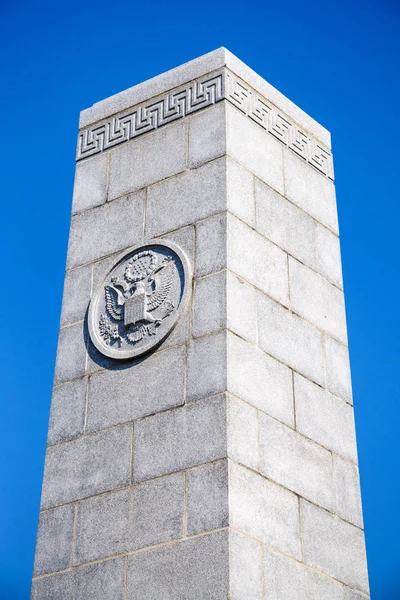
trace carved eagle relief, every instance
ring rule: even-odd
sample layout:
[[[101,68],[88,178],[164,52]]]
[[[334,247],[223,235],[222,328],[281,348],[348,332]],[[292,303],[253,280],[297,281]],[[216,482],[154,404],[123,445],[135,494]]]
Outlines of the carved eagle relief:
[[[121,344],[124,338],[130,343],[136,343],[146,335],[155,335],[157,327],[161,324],[162,320],[173,311],[174,305],[168,299],[173,281],[175,260],[170,256],[166,256],[158,263],[156,254],[149,250],[145,250],[134,255],[129,261],[125,269],[123,278],[113,277],[110,284],[105,286],[105,306],[108,316],[118,323],[114,325],[108,321],[104,315],[100,315],[100,332],[107,344],[117,341]]]

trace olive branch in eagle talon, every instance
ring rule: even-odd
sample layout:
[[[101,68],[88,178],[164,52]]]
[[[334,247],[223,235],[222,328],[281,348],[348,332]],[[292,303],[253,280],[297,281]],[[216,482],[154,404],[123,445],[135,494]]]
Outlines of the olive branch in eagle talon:
[[[121,344],[124,334],[128,343],[135,343],[147,335],[156,335],[156,329],[161,323],[174,309],[174,305],[167,300],[172,285],[175,260],[170,256],[165,257],[157,267],[157,256],[149,250],[145,250],[134,255],[129,261],[125,269],[123,279],[116,277],[111,278],[111,285],[105,286],[105,306],[108,314],[117,324],[113,325],[103,313],[100,317],[99,326],[100,333],[107,344],[117,341]],[[124,331],[120,331],[119,324],[123,319]],[[151,314],[158,308],[157,316]]]

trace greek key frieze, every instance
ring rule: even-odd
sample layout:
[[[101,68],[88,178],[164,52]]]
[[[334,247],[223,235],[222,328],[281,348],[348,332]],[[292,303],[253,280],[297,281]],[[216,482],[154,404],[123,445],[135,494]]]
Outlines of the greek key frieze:
[[[209,75],[197,81],[188,83],[180,88],[163,96],[130,109],[124,113],[110,118],[106,121],[87,128],[79,134],[77,153],[78,160],[100,153],[172,122],[190,115],[215,104],[225,99],[269,133],[324,175],[333,180],[333,163],[330,151],[280,111],[275,106],[226,69],[223,71]]]
[[[133,108],[124,114],[113,117],[105,122],[86,129],[80,133],[78,141],[77,160],[85,158],[104,151],[144,134],[215,104],[224,98],[224,86],[223,73],[218,73],[201,80],[189,83],[183,88],[168,94],[162,97]]]

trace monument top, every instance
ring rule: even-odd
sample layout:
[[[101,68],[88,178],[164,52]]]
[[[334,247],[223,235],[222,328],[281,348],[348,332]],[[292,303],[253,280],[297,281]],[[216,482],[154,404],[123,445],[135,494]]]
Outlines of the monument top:
[[[222,47],[157,76],[101,101],[96,103],[91,107],[81,112],[80,119],[80,125],[81,129],[157,96],[217,70],[226,68],[242,80],[255,91],[286,114],[291,119],[329,148],[331,147],[330,133],[321,125],[225,48]]]

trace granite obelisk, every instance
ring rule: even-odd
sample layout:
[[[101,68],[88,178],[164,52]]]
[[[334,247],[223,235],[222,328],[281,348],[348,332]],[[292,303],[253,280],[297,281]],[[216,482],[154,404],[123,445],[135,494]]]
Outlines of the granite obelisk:
[[[94,105],[81,113],[71,226],[31,600],[363,600],[369,593],[358,469],[330,133],[225,49],[221,48]]]

